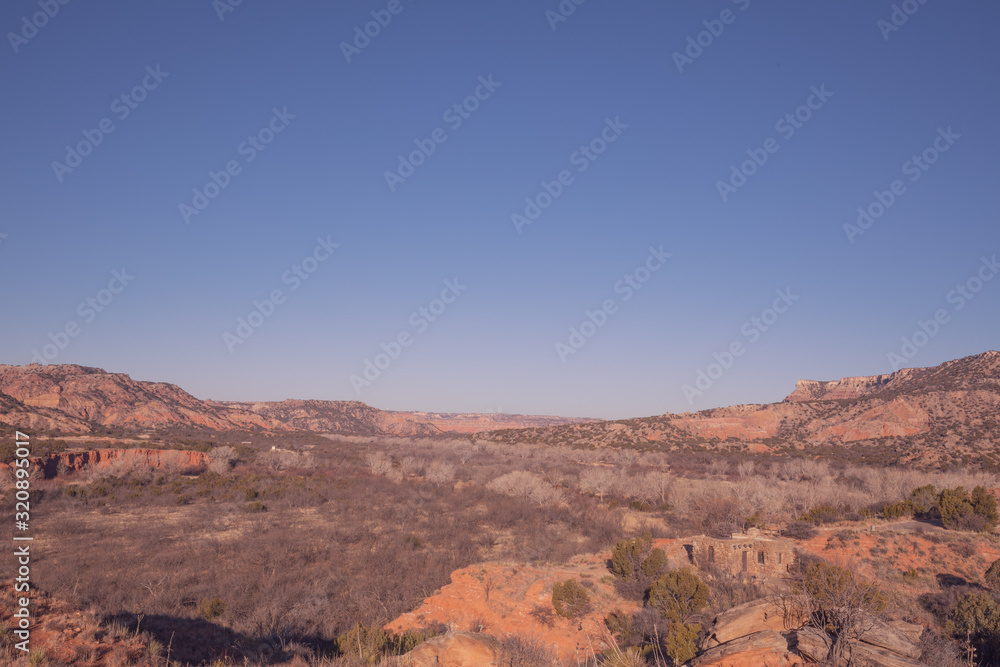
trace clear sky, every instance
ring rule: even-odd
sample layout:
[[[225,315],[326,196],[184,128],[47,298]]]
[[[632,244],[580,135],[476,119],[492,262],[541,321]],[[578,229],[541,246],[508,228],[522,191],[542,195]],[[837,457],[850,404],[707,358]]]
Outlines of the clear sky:
[[[11,0],[0,7],[2,116],[0,127],[0,304],[4,317],[0,362],[76,363],[178,384],[199,397],[225,400],[358,399],[383,409],[541,413],[614,418],[782,399],[798,378],[827,379],[927,365],[1000,347],[1000,282],[990,261],[1000,250],[997,125],[1000,5],[990,1],[892,3],[887,0],[690,2],[573,0],[298,2],[179,0],[168,2]]]

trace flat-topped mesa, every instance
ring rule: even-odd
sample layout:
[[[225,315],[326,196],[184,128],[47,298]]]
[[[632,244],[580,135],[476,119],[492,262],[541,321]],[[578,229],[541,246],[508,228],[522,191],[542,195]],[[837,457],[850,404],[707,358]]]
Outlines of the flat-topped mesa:
[[[922,367],[904,368],[888,374],[869,376],[846,377],[839,380],[827,381],[799,380],[794,391],[786,398],[784,402],[802,402],[828,400],[865,398],[888,390],[903,391],[950,391],[970,389],[985,384],[996,384],[1000,378],[1000,352],[991,350],[983,353],[947,362],[934,367]]]
[[[831,381],[798,380],[794,391],[783,400],[787,402],[800,402],[824,400],[853,399],[869,396],[882,390],[894,379],[895,373],[884,375],[849,377]]]

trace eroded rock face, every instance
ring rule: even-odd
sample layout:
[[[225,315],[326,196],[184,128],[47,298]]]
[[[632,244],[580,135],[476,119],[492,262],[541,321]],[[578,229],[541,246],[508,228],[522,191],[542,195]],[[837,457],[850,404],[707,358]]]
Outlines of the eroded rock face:
[[[807,627],[796,631],[797,648],[798,652],[812,660],[818,662],[825,660],[828,656],[832,645],[832,638],[826,633],[811,627]]]
[[[853,659],[853,664],[866,664],[878,667],[931,667],[920,661],[906,657],[892,651],[862,642],[858,642],[849,648],[850,655]],[[844,666],[851,664],[850,659],[843,661]]]
[[[703,643],[703,649],[710,649],[742,637],[769,630],[782,633],[802,626],[807,620],[801,610],[801,605],[785,604],[776,599],[767,598],[742,604],[719,614],[713,621],[709,634]]]
[[[24,366],[0,365],[0,421],[24,429],[80,434],[89,433],[97,426],[137,430],[148,430],[175,427],[217,430],[248,430],[293,431],[299,429],[316,432],[366,436],[431,436],[446,433],[471,433],[488,430],[549,426],[599,420],[500,414],[460,414],[383,411],[357,401],[290,400],[274,402],[220,402],[198,399],[173,384],[132,380],[128,375],[75,365],[30,365]]]
[[[719,645],[701,654],[690,662],[691,667],[786,667],[803,664],[802,660],[790,652],[787,640],[776,630],[764,630]]]
[[[871,627],[862,634],[861,641],[878,648],[882,648],[911,659],[918,659],[922,651],[916,643],[923,630],[922,626],[915,624],[911,624],[900,621],[889,623],[878,620],[873,620]],[[915,634],[917,638],[916,642],[911,639]]]
[[[921,652],[919,646],[910,640],[920,626],[901,622],[886,623],[873,620],[874,626],[863,634],[861,640],[850,645],[841,660],[841,664],[847,666],[853,658],[854,664],[871,665],[875,667],[927,667],[919,659]],[[817,628],[807,627],[796,632],[797,652],[817,662],[828,659],[833,643],[832,637]]]
[[[73,473],[91,468],[110,468],[117,465],[121,470],[136,469],[167,470],[182,474],[195,474],[205,470],[209,461],[206,453],[195,451],[138,449],[107,449],[90,451],[53,453],[42,457],[31,458],[32,465],[43,471],[46,478],[52,478],[63,472]],[[10,469],[11,465],[0,463],[0,472]]]
[[[516,635],[533,638],[553,653],[566,665],[575,665],[585,660],[592,650],[599,653],[606,649],[607,627],[603,621],[615,608],[629,614],[638,610],[637,602],[619,598],[607,574],[608,552],[578,556],[561,565],[515,565],[508,563],[483,563],[454,571],[451,576],[451,582],[426,599],[415,609],[388,623],[386,629],[399,633],[441,623],[457,630],[470,631],[484,624],[488,633],[495,636]],[[553,585],[574,578],[590,591],[590,609],[579,617],[568,619],[555,614],[552,604]],[[654,546],[671,551],[671,540],[655,540]]]
[[[785,401],[764,405],[740,405],[685,413],[590,424],[576,424],[544,429],[490,432],[487,438],[502,442],[526,442],[548,444],[585,443],[597,447],[649,445],[661,449],[685,446],[693,438],[717,439],[728,447],[739,446],[751,452],[770,452],[777,446],[816,447],[854,443],[883,446],[886,438],[911,438],[904,454],[892,454],[904,462],[933,463],[950,450],[963,452],[994,451],[1000,439],[1000,423],[995,419],[1000,399],[1000,353],[992,351],[927,368],[904,369],[889,375],[847,378],[830,382],[801,381]]]
[[[797,402],[823,400],[854,399],[870,395],[890,385],[897,374],[853,377],[848,377],[833,381],[798,380],[795,389],[784,401]]]
[[[490,638],[471,633],[453,631],[431,639],[421,644],[407,654],[413,667],[488,667],[498,664],[499,652],[496,642]]]
[[[280,422],[249,412],[217,405],[211,405],[192,396],[178,387],[168,383],[136,381],[124,374],[108,373],[100,369],[73,365],[46,365],[32,364],[27,366],[0,365],[0,397],[3,409],[0,420],[19,427],[77,433],[89,433],[95,425],[126,428],[147,429],[177,426],[206,428],[216,430],[242,430],[263,429],[284,431],[292,429]]]
[[[802,627],[809,621],[802,599],[773,597],[746,603],[721,613],[715,618],[701,647],[703,652],[691,665],[699,667],[735,667],[758,664],[775,665],[794,664],[802,656],[814,662],[827,660],[834,641],[827,633],[813,627]],[[865,623],[866,630],[859,641],[849,647],[849,656],[854,655],[857,664],[890,667],[915,667],[922,652],[917,643],[923,626],[897,621],[887,622],[872,618]],[[795,638],[789,647],[785,636]]]

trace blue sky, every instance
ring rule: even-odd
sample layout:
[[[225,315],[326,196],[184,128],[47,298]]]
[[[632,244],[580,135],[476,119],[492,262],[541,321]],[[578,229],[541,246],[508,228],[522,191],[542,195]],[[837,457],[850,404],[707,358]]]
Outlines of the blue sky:
[[[893,2],[584,2],[562,21],[557,0],[480,3],[386,2],[245,2],[233,7],[205,0],[57,4],[15,0],[0,8],[0,85],[4,90],[0,208],[0,302],[6,317],[0,362],[24,365],[38,352],[48,363],[76,363],[180,385],[197,396],[225,400],[358,399],[384,409],[540,413],[618,418],[782,399],[799,378],[826,379],[928,365],[998,347],[1000,285],[988,260],[1000,252],[997,117],[1000,7],[990,2],[903,4],[894,19]],[[428,153],[406,178],[386,178],[420,143]],[[853,229],[860,207],[878,212],[876,191],[888,206],[866,229]],[[514,224],[512,214],[526,215],[526,198],[547,205],[529,224]],[[227,186],[198,201],[212,174]],[[79,163],[66,151],[84,142]],[[934,164],[912,164],[926,149]]]

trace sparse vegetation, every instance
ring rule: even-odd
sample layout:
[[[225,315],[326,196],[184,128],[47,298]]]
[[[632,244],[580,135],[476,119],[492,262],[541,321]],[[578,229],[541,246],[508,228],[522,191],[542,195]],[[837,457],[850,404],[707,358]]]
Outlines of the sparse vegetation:
[[[553,584],[552,603],[556,613],[565,618],[574,618],[580,616],[588,610],[590,598],[586,588],[573,578],[566,581]]]
[[[991,495],[984,490],[1000,486],[994,475],[967,471],[931,472],[836,465],[804,458],[764,457],[721,459],[693,452],[684,455],[507,444],[474,439],[330,438],[303,451],[269,453],[270,442],[241,450],[216,439],[208,449],[210,460],[226,461],[202,471],[121,464],[38,483],[44,498],[38,528],[60,536],[59,551],[40,547],[36,564],[39,584],[78,605],[134,615],[145,614],[154,654],[176,658],[182,639],[158,632],[159,618],[180,619],[226,633],[227,640],[207,644],[197,660],[221,653],[235,641],[251,642],[280,635],[277,651],[291,661],[290,643],[317,664],[323,653],[345,665],[392,659],[402,645],[377,633],[385,622],[413,608],[448,581],[453,570],[484,561],[561,563],[578,554],[610,550],[609,579],[618,594],[643,604],[639,612],[610,614],[605,623],[621,645],[620,653],[604,659],[679,662],[691,656],[708,616],[769,592],[698,561],[699,572],[672,569],[652,539],[705,533],[718,535],[783,526],[782,535],[801,541],[816,537],[819,524],[835,549],[853,549],[859,530],[836,523],[874,517],[889,504],[906,501],[908,516],[934,522],[943,489],[973,489],[944,496],[952,527],[970,515],[983,517],[989,531]],[[530,616],[543,628],[580,616],[604,594],[587,587],[600,578],[561,580]],[[956,614],[958,596],[925,602],[943,613],[936,627],[944,643],[927,648],[943,655],[960,641],[958,616],[969,630],[969,602]],[[939,544],[937,555],[975,557],[978,535],[957,536],[937,528],[918,546],[904,546],[910,554]],[[907,564],[881,571],[897,586],[934,586],[933,566]],[[900,554],[891,541],[860,550],[873,567]],[[129,565],[109,568],[99,544],[116,543],[115,562]],[[978,620],[974,632],[982,652],[988,641],[989,624]],[[226,605],[206,613],[205,602],[217,599]],[[710,585],[712,607],[702,604]],[[479,629],[501,635],[483,621]]]

